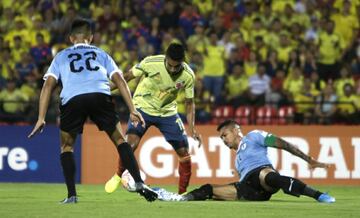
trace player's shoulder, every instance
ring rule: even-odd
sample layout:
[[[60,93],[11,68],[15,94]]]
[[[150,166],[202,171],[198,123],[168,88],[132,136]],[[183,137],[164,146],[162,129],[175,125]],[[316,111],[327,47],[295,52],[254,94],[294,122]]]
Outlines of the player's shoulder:
[[[165,58],[165,55],[152,55],[154,56],[149,56],[143,59],[143,62],[146,64],[152,64],[163,63]]]
[[[60,51],[59,51],[54,55],[53,62],[60,62],[58,61],[62,62],[64,60],[62,60],[64,56],[66,56],[71,52],[69,52],[70,50],[69,49],[70,47],[63,49]]]
[[[251,131],[246,135],[249,139],[250,138],[259,137],[259,136],[264,137],[266,137],[269,133],[263,130],[256,129]]]
[[[184,61],[183,66],[183,71],[185,74],[186,75],[187,75],[193,79],[195,79],[195,75],[193,71],[190,66],[186,63]]]

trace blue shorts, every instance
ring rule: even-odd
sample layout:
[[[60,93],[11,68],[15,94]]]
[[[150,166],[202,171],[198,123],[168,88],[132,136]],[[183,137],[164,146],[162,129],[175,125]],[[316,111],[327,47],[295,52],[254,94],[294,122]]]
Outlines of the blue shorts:
[[[150,126],[154,126],[158,128],[165,138],[167,142],[169,142],[175,150],[180,149],[178,148],[184,147],[188,148],[188,142],[187,137],[183,123],[179,115],[178,114],[171,116],[167,117],[153,116],[146,113],[138,109],[138,110],[142,115],[146,123],[145,128],[138,124],[136,128],[129,119],[126,134],[137,134],[140,138],[145,134],[147,130]]]

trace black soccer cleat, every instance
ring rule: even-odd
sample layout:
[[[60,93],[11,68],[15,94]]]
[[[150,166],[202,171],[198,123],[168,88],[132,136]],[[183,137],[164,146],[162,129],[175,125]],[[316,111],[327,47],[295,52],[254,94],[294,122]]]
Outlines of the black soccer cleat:
[[[155,192],[146,185],[144,183],[140,182],[135,184],[136,188],[136,192],[140,194],[142,196],[148,201],[150,202],[155,201],[158,197],[157,193]]]

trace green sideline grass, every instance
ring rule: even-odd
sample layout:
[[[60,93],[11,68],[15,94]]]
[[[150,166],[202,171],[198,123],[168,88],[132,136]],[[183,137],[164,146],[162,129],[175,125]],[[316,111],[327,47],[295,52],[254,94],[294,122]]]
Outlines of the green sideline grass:
[[[0,183],[0,218],[25,217],[72,217],[76,218],[87,217],[111,217],[126,218],[141,217],[148,218],[152,217],[157,218],[183,218],[206,217],[206,218],[241,217],[267,218],[274,217],[298,218],[327,217],[341,218],[348,217],[360,217],[360,187],[322,186],[316,186],[321,190],[325,190],[330,191],[330,194],[336,197],[337,202],[334,204],[322,204],[318,203],[312,199],[305,197],[296,198],[279,192],[268,202],[227,202],[213,201],[191,202],[163,202],[157,201],[150,204],[136,194],[128,192],[121,188],[112,194],[106,194],[103,190],[103,185],[78,185],[79,203],[75,205],[61,205],[57,202],[65,197],[65,185],[61,184],[32,184]],[[169,190],[175,191],[175,186],[165,186]]]

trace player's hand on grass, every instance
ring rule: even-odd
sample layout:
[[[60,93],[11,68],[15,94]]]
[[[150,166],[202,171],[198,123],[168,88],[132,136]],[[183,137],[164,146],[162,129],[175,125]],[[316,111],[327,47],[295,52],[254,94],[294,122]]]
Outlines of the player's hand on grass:
[[[141,113],[136,110],[135,110],[131,112],[130,113],[130,119],[132,123],[135,127],[139,124],[139,122],[141,123],[142,127],[145,127],[145,122],[141,114]]]
[[[318,168],[329,168],[330,165],[322,162],[320,162],[312,158],[311,158],[309,162],[310,167],[311,169]]]
[[[28,138],[31,138],[32,137],[38,133],[42,133],[45,126],[45,121],[43,120],[38,120],[34,127],[32,131],[28,136]]]

